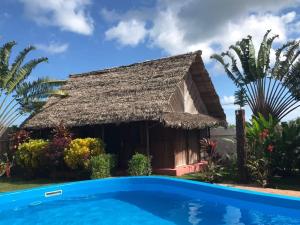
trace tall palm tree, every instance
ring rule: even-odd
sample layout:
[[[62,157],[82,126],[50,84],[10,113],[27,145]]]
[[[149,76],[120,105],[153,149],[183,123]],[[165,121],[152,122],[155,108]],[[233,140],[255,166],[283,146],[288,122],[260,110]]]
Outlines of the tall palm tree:
[[[19,118],[23,115],[30,115],[37,112],[44,105],[46,98],[52,95],[63,96],[67,94],[57,88],[66,82],[65,81],[57,80],[52,80],[48,78],[41,78],[34,81],[26,81],[34,68],[41,63],[46,62],[48,59],[44,57],[30,60],[26,63],[23,63],[28,54],[36,48],[32,46],[29,46],[19,53],[11,65],[10,64],[10,56],[13,48],[17,43],[13,41],[4,44],[0,49],[0,138],[6,130],[10,126]]]
[[[235,103],[242,107],[248,105],[256,117],[260,114],[267,118],[271,115],[275,120],[279,121],[288,114],[300,106],[300,61],[299,57],[300,52],[299,41],[292,41],[288,42],[281,47],[277,49],[275,54],[276,58],[273,66],[270,62],[270,54],[273,42],[279,35],[269,36],[270,30],[268,30],[264,36],[257,55],[256,54],[251,35],[243,39],[234,45],[230,46],[228,51],[221,54],[222,55],[215,54],[210,57],[215,59],[222,64],[228,76],[234,83],[238,89],[235,94]],[[239,58],[239,65],[236,56]],[[228,58],[229,62],[225,62]],[[240,69],[242,67],[242,73]]]

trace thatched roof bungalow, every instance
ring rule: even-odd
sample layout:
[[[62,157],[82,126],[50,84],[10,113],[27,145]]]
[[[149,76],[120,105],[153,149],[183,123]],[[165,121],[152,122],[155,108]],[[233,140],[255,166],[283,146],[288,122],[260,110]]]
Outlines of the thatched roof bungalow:
[[[41,112],[26,121],[24,128],[32,130],[47,131],[62,121],[76,133],[82,136],[101,136],[107,144],[107,151],[119,154],[121,162],[125,165],[127,161],[136,150],[152,155],[154,168],[171,170],[183,166],[196,163],[200,161],[199,146],[199,139],[204,136],[209,136],[209,127],[226,124],[225,115],[208,73],[205,68],[201,56],[201,51],[138,63],[130,65],[79,74],[70,75],[69,79],[63,88],[69,95],[64,98],[51,97]]]

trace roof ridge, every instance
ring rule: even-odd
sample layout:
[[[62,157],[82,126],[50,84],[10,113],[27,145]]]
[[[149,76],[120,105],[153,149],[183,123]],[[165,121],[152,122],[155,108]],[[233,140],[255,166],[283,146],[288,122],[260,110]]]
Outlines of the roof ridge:
[[[202,55],[202,51],[200,50],[196,50],[198,51],[194,51],[186,53],[175,55],[165,57],[149,60],[147,60],[130,64],[106,68],[98,70],[95,70],[93,71],[75,74],[70,74],[69,77],[70,78],[86,76],[90,75],[94,75],[104,73],[111,72],[115,70],[126,68],[142,64],[144,64],[159,61],[168,59],[177,58],[189,55],[198,54]]]

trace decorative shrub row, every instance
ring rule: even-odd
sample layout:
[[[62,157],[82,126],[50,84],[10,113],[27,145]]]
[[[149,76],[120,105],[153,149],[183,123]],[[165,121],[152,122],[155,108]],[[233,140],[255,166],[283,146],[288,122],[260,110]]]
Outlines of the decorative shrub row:
[[[16,158],[17,164],[23,168],[28,172],[34,175],[39,169],[43,170],[45,165],[50,166],[54,164],[61,164],[65,163],[70,169],[89,170],[90,168],[90,160],[92,156],[96,156],[104,153],[104,145],[102,140],[94,138],[86,138],[82,139],[78,138],[71,141],[68,147],[64,149],[62,157],[60,152],[51,152],[53,147],[52,143],[46,140],[38,139],[31,139],[19,145],[16,151]],[[56,162],[60,159],[63,162]],[[55,156],[59,153],[59,157]],[[49,157],[52,156],[52,158]]]
[[[30,133],[24,131],[20,131],[15,134],[13,138],[13,146],[16,162],[16,163],[21,170],[18,172],[25,173],[22,175],[31,176],[39,175],[37,176],[65,177],[66,173],[74,171],[73,175],[70,177],[85,177],[90,175],[92,179],[99,178],[110,177],[117,164],[117,156],[110,154],[105,154],[105,145],[101,139],[93,138],[78,138],[72,140],[72,136],[66,127],[62,123],[52,130],[53,135],[51,140],[34,139],[30,139]],[[151,162],[150,158],[137,152],[128,163],[128,173],[133,176],[142,175],[151,175]]]
[[[91,178],[94,179],[102,178],[106,177],[110,177],[117,164],[116,155],[110,154],[100,154],[100,155],[92,157],[91,160]],[[132,157],[130,161],[128,163],[128,174],[132,176],[142,176],[151,175],[152,171],[151,164],[151,159],[147,156],[140,153],[135,153]]]

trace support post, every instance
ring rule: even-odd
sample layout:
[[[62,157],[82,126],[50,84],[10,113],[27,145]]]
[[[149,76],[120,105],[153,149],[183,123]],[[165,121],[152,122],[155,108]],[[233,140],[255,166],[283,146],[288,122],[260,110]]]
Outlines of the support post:
[[[238,171],[241,182],[245,182],[247,181],[247,177],[246,158],[246,149],[245,147],[246,143],[245,124],[245,111],[244,109],[240,109],[235,111],[236,117],[236,140],[237,142],[236,146],[237,160]]]
[[[148,158],[150,157],[150,147],[149,132],[149,125],[147,120],[146,122],[146,150]]]
[[[104,134],[105,136],[104,131],[104,125],[102,125],[101,128],[101,138],[103,142],[104,140]]]

